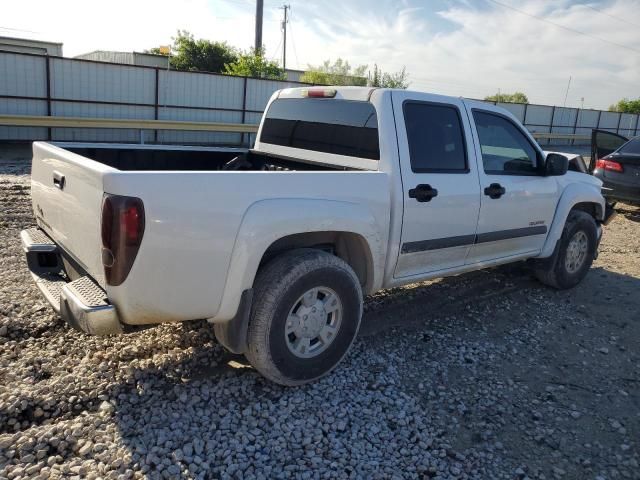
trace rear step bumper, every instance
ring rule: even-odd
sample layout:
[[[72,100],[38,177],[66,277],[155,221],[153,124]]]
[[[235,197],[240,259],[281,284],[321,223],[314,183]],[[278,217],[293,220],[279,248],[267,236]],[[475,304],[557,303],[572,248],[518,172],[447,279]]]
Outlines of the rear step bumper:
[[[66,276],[57,245],[41,230],[36,227],[21,231],[21,239],[31,274],[37,286],[56,312],[60,314],[63,319],[73,327],[88,334],[97,335],[105,335],[123,333],[123,327],[118,318],[116,308],[108,303],[106,292],[88,276],[84,276],[72,281]]]

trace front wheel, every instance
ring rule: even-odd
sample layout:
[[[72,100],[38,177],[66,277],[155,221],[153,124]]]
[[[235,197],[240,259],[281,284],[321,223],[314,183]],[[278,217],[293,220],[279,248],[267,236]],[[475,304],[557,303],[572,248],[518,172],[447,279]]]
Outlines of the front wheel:
[[[585,277],[595,257],[598,238],[597,226],[593,217],[584,211],[576,210],[570,212],[561,236],[556,254],[552,258],[540,262],[534,268],[534,272],[539,281],[547,285],[560,289],[567,289],[575,286]]]
[[[254,285],[254,296],[248,332],[248,349],[245,356],[259,372],[274,382],[284,385],[299,385],[318,379],[333,370],[345,355],[357,335],[362,315],[362,294],[359,280],[351,267],[338,257],[319,250],[309,249],[298,249],[280,255],[264,266],[259,272]]]

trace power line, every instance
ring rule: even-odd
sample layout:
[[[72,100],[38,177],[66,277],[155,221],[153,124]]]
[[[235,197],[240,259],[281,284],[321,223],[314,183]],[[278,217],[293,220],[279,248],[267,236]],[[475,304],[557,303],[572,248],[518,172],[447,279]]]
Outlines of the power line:
[[[8,27],[0,27],[0,30],[6,30],[19,32],[32,33],[38,34],[42,32],[33,31],[29,30],[12,28]]]
[[[281,34],[279,42],[277,46],[272,55],[268,57],[270,60],[274,60],[276,55],[278,54],[280,47],[282,43],[282,36]]]
[[[640,29],[640,24],[637,24],[629,21],[620,17],[615,16],[586,4],[580,4],[580,6],[582,6],[592,10],[601,14],[633,26],[639,27]]]
[[[290,10],[289,17],[289,27],[291,34],[291,41],[296,61],[296,65],[299,69],[300,65],[298,57],[294,37],[294,35],[292,25],[292,17],[291,12]]]
[[[450,82],[445,80],[437,81],[411,76],[412,88],[422,89],[432,92],[451,92],[443,94],[458,96],[464,96],[473,95],[477,97],[481,97],[495,91],[495,87],[487,85],[479,85],[475,83],[462,83]],[[559,102],[561,98],[550,94],[551,89],[555,91],[555,87],[549,87],[548,89],[526,88],[525,90],[529,96],[533,95],[543,100],[549,104],[555,104]]]
[[[633,51],[633,52],[640,53],[640,49],[635,48],[607,40],[603,38],[592,35],[582,31],[578,30],[556,23],[545,18],[524,11],[503,3],[496,0],[486,0],[488,1],[519,13],[549,24],[553,25],[559,28],[597,40],[622,48]]]

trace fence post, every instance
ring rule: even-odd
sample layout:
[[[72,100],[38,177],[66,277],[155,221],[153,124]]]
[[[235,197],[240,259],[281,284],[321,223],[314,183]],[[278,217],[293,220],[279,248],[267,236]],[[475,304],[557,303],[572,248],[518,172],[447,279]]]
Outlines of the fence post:
[[[244,77],[243,92],[242,117],[241,123],[245,125],[246,114],[246,110],[247,90],[247,86],[248,80],[246,76]],[[245,135],[244,131],[241,135],[241,139],[240,146],[244,146]],[[249,135],[249,139],[250,141],[250,137]]]
[[[553,133],[554,120],[556,108],[555,104],[554,106],[552,106],[551,116],[550,123],[550,128],[549,133]],[[550,137],[547,141],[547,145],[551,145],[552,140]]]
[[[46,59],[46,92],[47,112],[47,116],[51,116],[52,112],[51,97],[51,86],[50,63],[50,58],[47,54]],[[48,126],[47,131],[47,138],[50,142],[52,139],[52,128]]]
[[[577,129],[578,121],[581,111],[581,109],[576,109],[576,116],[573,128],[573,133],[575,136]],[[572,140],[571,141],[571,145],[575,145],[575,139],[574,139]]]
[[[624,114],[620,113],[619,112],[619,116],[617,125],[616,130],[616,134],[619,134],[620,125],[622,116]]]
[[[157,120],[159,119],[159,68],[155,68],[155,89],[154,112],[154,119]],[[158,144],[158,130],[154,130],[154,142]]]

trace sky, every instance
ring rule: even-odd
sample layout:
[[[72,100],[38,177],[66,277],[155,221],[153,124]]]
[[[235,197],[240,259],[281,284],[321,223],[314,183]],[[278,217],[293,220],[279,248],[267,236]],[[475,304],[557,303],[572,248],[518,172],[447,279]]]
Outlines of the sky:
[[[407,70],[411,89],[449,95],[479,98],[498,92],[523,91],[532,103],[564,105],[577,106],[605,109],[623,97],[640,98],[640,0],[396,0],[323,0],[319,2],[287,0],[291,7],[287,40],[287,67],[301,69],[341,57],[356,65],[378,66],[387,71]],[[196,37],[226,42],[243,50],[254,45],[255,0],[112,0],[100,2],[84,0],[4,0],[0,20],[0,35],[25,37],[62,42],[65,57],[97,50],[139,51],[156,46],[169,44],[178,29],[187,29]],[[268,58],[282,59],[282,0],[264,0],[263,40]]]

